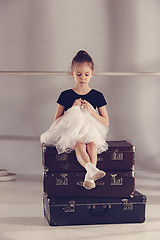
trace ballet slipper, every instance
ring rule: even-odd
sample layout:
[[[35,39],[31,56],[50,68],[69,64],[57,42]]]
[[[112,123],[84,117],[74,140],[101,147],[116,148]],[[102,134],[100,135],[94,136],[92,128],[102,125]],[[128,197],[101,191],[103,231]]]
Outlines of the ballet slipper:
[[[95,186],[95,183],[93,179],[92,180],[88,172],[85,174],[84,182],[83,183],[83,187],[84,187],[88,190],[93,189],[91,188],[95,188],[96,184]]]
[[[100,170],[95,174],[91,176],[91,180],[92,179],[95,181],[104,177],[106,174],[104,171]]]
[[[87,171],[90,176],[90,177],[92,180],[96,180],[100,179],[106,175],[106,173],[104,171],[100,170],[90,162],[89,162],[85,164],[85,167]],[[87,180],[86,178],[85,180]]]
[[[94,182],[86,181],[83,182],[83,187],[88,190],[95,188],[96,186]]]

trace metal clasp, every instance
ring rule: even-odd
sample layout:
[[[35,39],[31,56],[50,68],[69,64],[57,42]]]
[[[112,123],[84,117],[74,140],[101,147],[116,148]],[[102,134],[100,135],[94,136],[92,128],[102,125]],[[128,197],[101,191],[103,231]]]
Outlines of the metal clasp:
[[[61,179],[57,178],[56,179],[56,185],[68,185],[68,181],[67,174],[60,174],[62,178]]]
[[[133,203],[129,203],[128,200],[129,199],[122,199],[123,210],[133,210]]]
[[[123,160],[123,153],[119,152],[118,153],[118,149],[115,149],[111,155],[111,159],[114,160]]]
[[[123,183],[123,179],[121,178],[117,178],[117,174],[110,174],[111,178],[111,183],[109,184],[114,185],[122,185]]]
[[[74,204],[75,206],[75,201],[69,201],[69,206],[63,208],[64,212],[74,212],[75,211]]]

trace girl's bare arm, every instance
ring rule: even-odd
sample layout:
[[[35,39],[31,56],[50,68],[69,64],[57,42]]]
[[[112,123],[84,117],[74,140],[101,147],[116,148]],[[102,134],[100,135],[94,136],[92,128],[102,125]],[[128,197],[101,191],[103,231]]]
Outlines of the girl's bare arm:
[[[63,118],[64,114],[64,106],[63,106],[59,104],[58,105],[54,119],[54,121],[58,119],[59,121]]]
[[[93,116],[105,126],[108,127],[109,125],[109,119],[107,111],[105,106],[99,107],[98,110],[99,114],[94,110],[93,109],[91,106],[91,104],[85,100],[82,101],[82,106],[88,110],[92,116]]]
[[[93,116],[98,120],[104,125],[108,127],[109,125],[109,119],[107,111],[105,106],[101,106],[103,107],[98,108],[99,115],[96,111],[92,111],[91,114]]]

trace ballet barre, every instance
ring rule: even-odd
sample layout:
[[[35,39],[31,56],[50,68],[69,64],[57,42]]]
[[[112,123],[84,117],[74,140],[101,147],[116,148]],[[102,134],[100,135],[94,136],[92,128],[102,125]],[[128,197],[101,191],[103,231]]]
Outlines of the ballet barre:
[[[0,76],[5,75],[14,75],[19,76],[17,75],[24,76],[63,76],[70,75],[70,72],[64,71],[0,71]],[[95,72],[94,75],[97,76],[149,76],[156,77],[160,76],[160,72]]]
[[[13,140],[18,141],[40,141],[40,137],[38,136],[29,136],[15,135],[0,135],[0,140],[10,140],[15,141]]]

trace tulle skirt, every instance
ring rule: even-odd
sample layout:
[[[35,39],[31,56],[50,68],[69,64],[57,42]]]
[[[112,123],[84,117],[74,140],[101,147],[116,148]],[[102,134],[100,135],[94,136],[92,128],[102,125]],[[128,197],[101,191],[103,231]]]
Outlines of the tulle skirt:
[[[106,127],[102,124],[85,109],[82,108],[78,106],[73,106],[67,110],[64,114],[63,118],[60,121],[59,119],[55,120],[49,129],[40,136],[40,142],[48,145],[52,145],[56,147],[58,154],[65,152],[69,153],[69,152],[73,151],[76,144],[76,142],[81,142],[86,143],[93,142],[96,144],[97,150],[97,154],[99,154],[108,149],[108,145],[106,141],[107,140],[107,136],[108,128]]]

